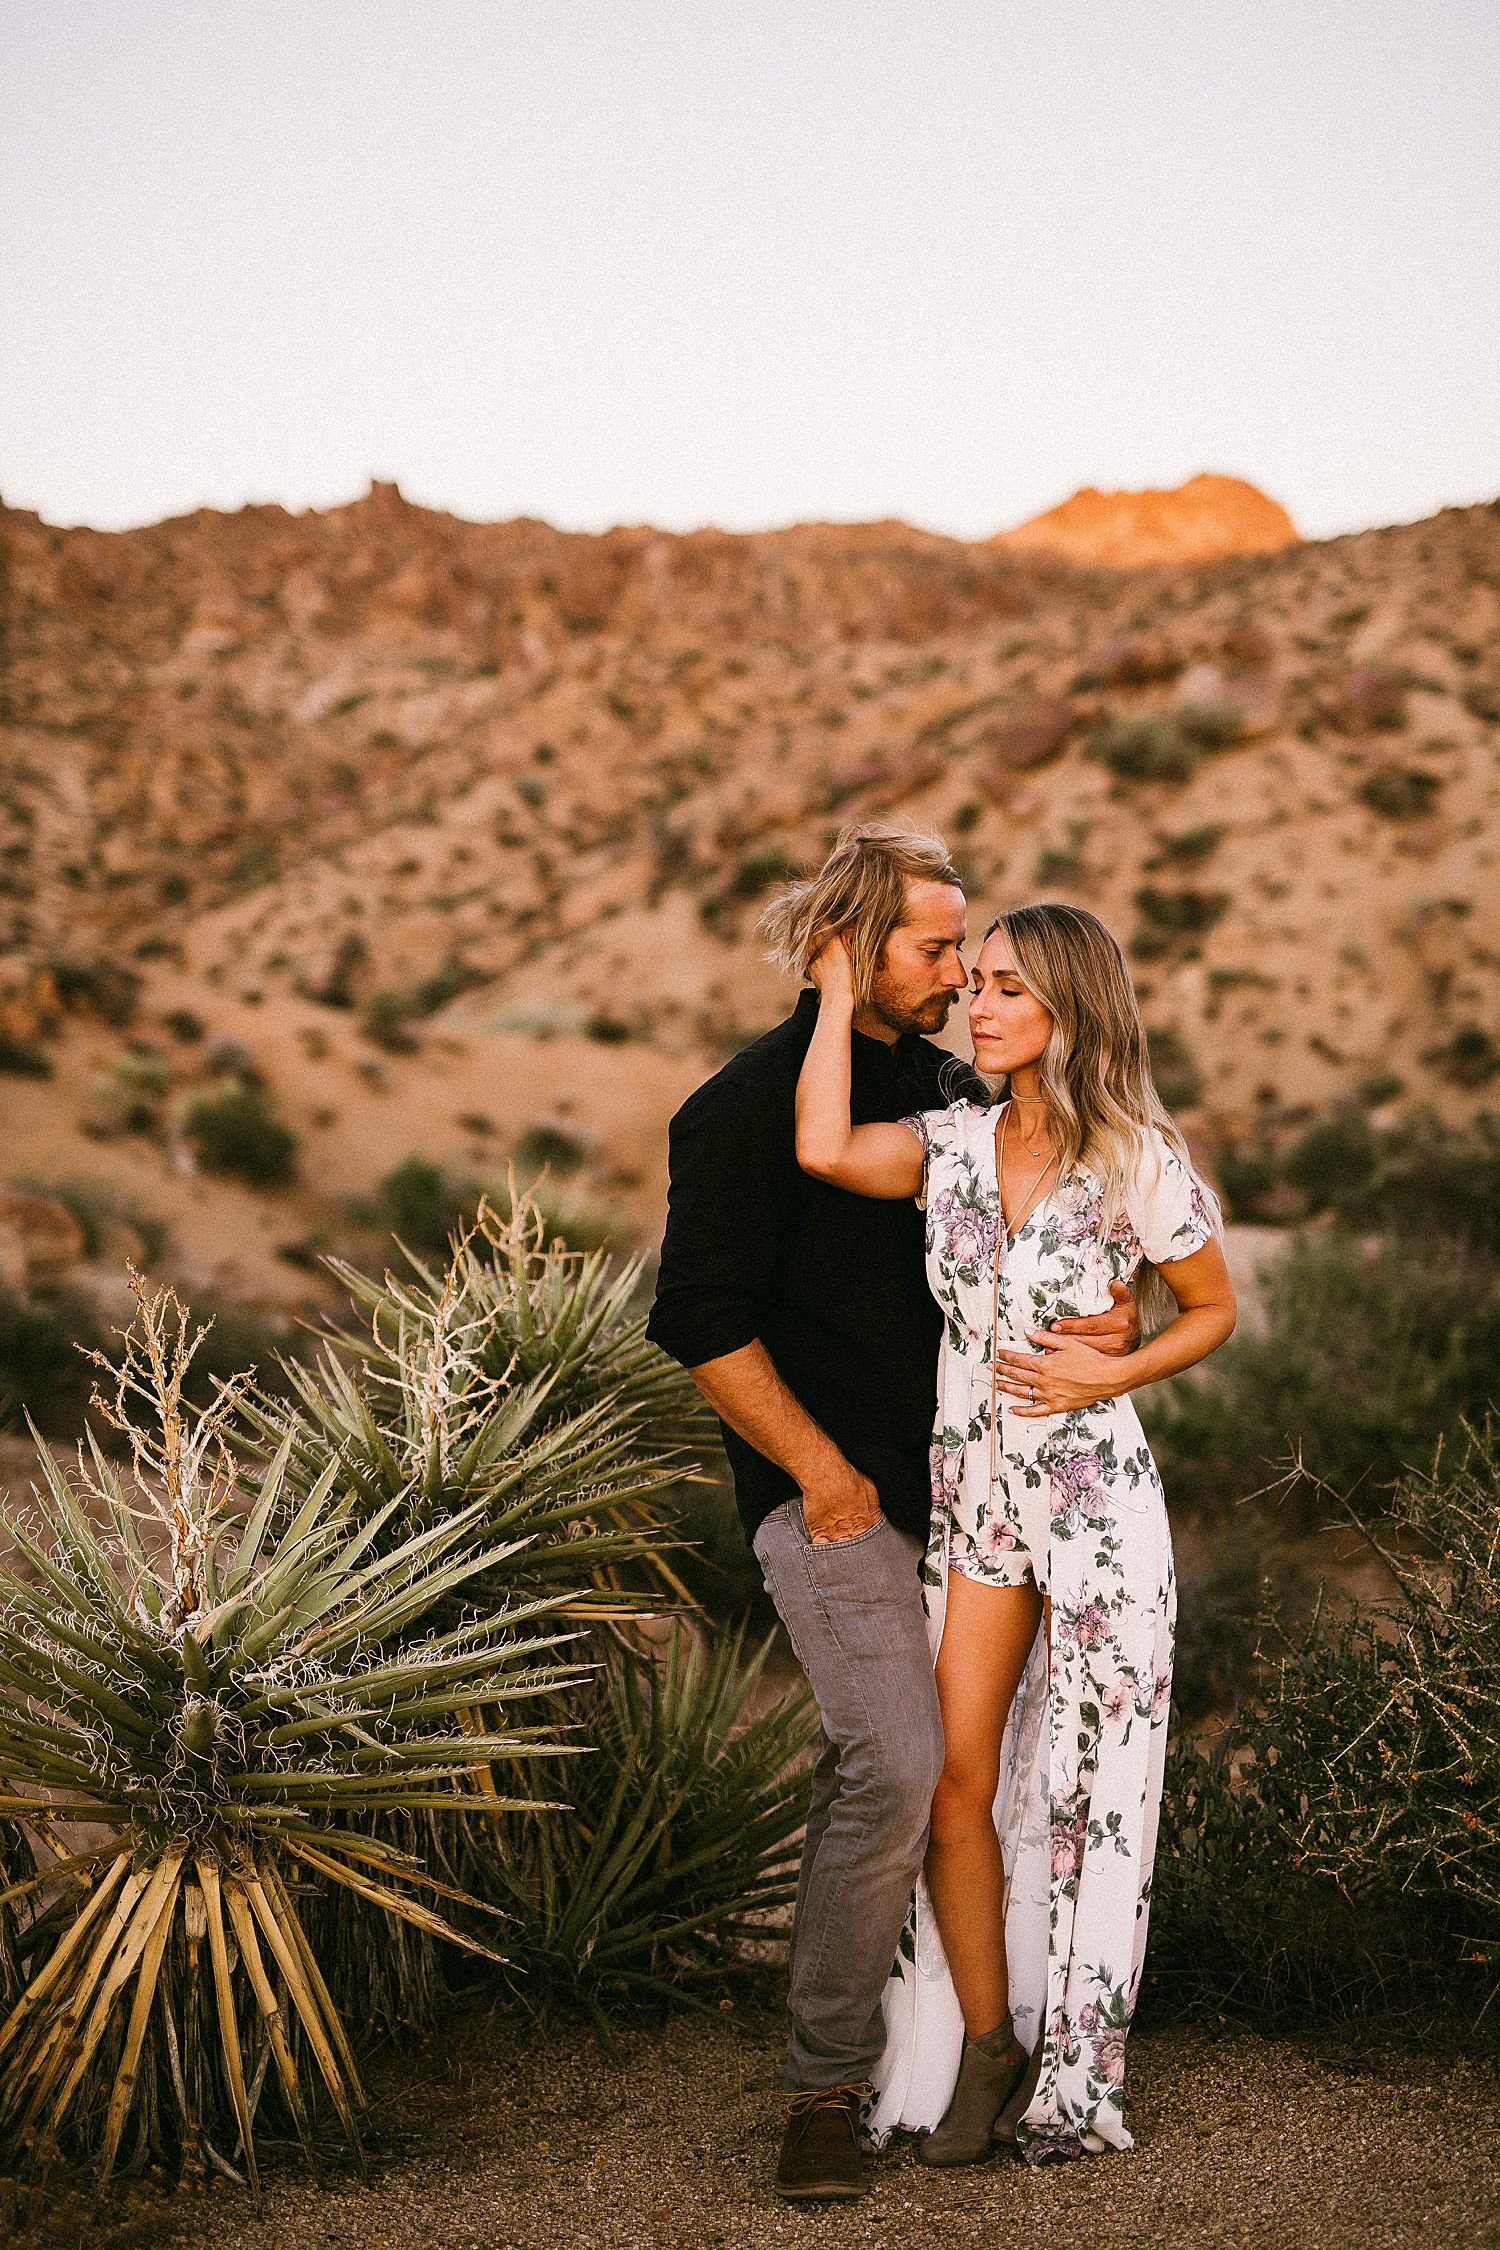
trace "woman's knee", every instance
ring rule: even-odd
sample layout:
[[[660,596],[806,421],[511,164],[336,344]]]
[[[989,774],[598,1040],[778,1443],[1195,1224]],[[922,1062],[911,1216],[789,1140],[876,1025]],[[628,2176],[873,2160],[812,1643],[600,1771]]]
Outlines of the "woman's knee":
[[[975,1768],[947,1765],[940,1774],[934,1791],[931,1810],[931,1832],[934,1841],[940,1844],[993,1825],[993,1810],[998,1781],[997,1776]]]

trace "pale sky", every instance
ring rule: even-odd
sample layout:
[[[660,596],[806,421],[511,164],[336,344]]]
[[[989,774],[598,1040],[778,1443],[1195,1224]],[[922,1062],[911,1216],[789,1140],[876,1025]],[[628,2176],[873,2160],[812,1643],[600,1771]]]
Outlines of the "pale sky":
[[[0,494],[58,521],[123,527],[207,504],[331,505],[394,477],[410,498],[483,519],[526,513],[585,530],[622,522],[735,527],[894,516],[969,537],[1013,523],[1081,485],[1170,484],[1204,467],[1252,477],[1318,536],[1500,494],[1500,0],[0,0]]]

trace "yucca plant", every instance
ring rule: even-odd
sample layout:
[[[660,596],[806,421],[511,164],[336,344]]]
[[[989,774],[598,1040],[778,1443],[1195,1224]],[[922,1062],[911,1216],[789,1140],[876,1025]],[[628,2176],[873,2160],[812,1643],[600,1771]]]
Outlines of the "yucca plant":
[[[544,1761],[517,1782],[567,1799],[569,1813],[505,1819],[466,1837],[465,1880],[505,1906],[513,1923],[513,1952],[528,1970],[521,1994],[530,2004],[580,2000],[601,2027],[624,1996],[706,2006],[743,1961],[745,1941],[766,1937],[765,1918],[795,1895],[798,1838],[808,1812],[809,1772],[804,1755],[817,1731],[816,1713],[801,1689],[784,1692],[757,1713],[754,1707],[770,1643],[748,1653],[743,1630],[712,1647],[680,1620],[654,1662],[622,1643],[576,1699],[577,1716],[597,1754],[562,1765]]]
[[[812,1728],[802,1696],[784,1698],[772,1718],[743,1724],[763,1653],[740,1679],[744,1639],[729,1641],[710,1661],[673,1637],[660,1679],[658,1646],[638,1629],[647,1610],[688,1604],[669,1557],[687,1446],[707,1433],[692,1383],[645,1340],[637,1267],[569,1251],[523,1203],[505,1218],[484,1207],[440,1276],[415,1261],[409,1280],[336,1268],[365,1317],[362,1329],[329,1329],[316,1365],[288,1369],[292,1403],[255,1402],[260,1447],[288,1446],[288,1480],[304,1490],[332,1451],[372,1519],[403,1494],[386,1536],[477,1506],[486,1536],[526,1539],[505,1580],[538,1596],[557,1593],[600,1672],[586,1687],[544,1703],[557,1732],[573,1727],[589,1755],[535,1769],[495,1765],[480,1785],[568,1808],[517,1815],[454,1838],[453,1879],[520,1920],[506,1939],[526,1996],[582,1995],[596,2010],[630,1992],[684,1992],[728,1968],[744,1916],[788,1896],[789,1840],[805,1817],[802,1784],[786,1769]],[[372,1947],[359,1901],[327,1897],[317,1910],[325,1957],[339,1997],[365,2017],[404,2023],[430,2022],[442,1999],[435,1948],[417,1932]],[[467,1718],[479,1735],[494,1731],[496,1716],[476,1707]]]
[[[574,1613],[597,1621],[633,1617],[649,1604],[689,1598],[669,1561],[674,1521],[670,1493],[692,1469],[685,1448],[706,1435],[706,1416],[690,1379],[644,1340],[644,1319],[631,1308],[640,1281],[637,1264],[616,1269],[604,1253],[578,1254],[546,1238],[540,1214],[522,1198],[505,1219],[483,1204],[474,1226],[455,1240],[448,1269],[439,1276],[414,1258],[411,1277],[374,1278],[334,1260],[330,1263],[364,1316],[360,1327],[328,1327],[317,1363],[286,1367],[291,1402],[257,1396],[246,1403],[263,1454],[288,1444],[287,1475],[292,1488],[305,1493],[335,1453],[345,1482],[371,1515],[400,1502],[391,1526],[418,1530],[472,1506],[487,1538],[526,1542],[524,1557],[508,1565],[507,1582],[540,1593],[564,1583],[577,1594]]]
[[[229,1382],[206,1412],[185,1406],[182,1388],[199,1341],[170,1291],[151,1296],[133,1274],[137,1308],[108,1396],[96,1388],[94,1406],[129,1444],[123,1469],[92,1438],[66,1473],[43,1446],[33,1508],[3,1517],[16,1564],[0,1570],[0,1813],[19,1824],[35,1860],[2,1894],[33,1914],[14,1939],[28,1976],[0,2029],[0,2137],[20,2160],[44,2167],[65,2139],[94,2153],[106,2181],[134,2120],[135,2151],[236,2172],[234,2138],[253,2182],[257,2106],[269,2075],[310,2156],[317,2084],[356,2145],[362,2094],[353,2049],[293,1898],[297,1885],[331,1886],[391,1921],[492,1954],[492,1946],[441,1917],[422,1892],[477,1906],[383,1826],[395,1815],[427,1824],[520,1813],[532,1797],[498,1798],[490,1776],[557,1747],[531,1708],[581,1675],[558,1657],[557,1597],[475,1608],[465,1596],[481,1580],[492,1588],[515,1547],[485,1528],[481,1500],[421,1529],[407,1523],[404,1487],[372,1511],[331,1457],[304,1494],[291,1490],[287,1440],[251,1480],[229,1443],[246,1384]]]

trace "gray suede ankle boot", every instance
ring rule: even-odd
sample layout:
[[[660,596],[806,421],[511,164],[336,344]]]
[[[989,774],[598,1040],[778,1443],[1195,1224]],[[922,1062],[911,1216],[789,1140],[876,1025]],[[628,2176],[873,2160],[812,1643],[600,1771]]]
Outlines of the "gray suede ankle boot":
[[[954,2167],[984,2162],[993,2152],[996,2119],[1027,2069],[1028,2058],[1008,2022],[976,2040],[966,2037],[958,2080],[948,2110],[937,2128],[917,2142],[917,2160],[928,2167]]]

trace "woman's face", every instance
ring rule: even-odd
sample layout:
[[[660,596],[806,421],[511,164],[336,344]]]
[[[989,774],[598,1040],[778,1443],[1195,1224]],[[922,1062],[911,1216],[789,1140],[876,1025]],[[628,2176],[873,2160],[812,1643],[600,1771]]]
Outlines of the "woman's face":
[[[972,974],[972,994],[969,1005],[969,1023],[977,1068],[989,1077],[1013,1072],[1040,1061],[1047,1047],[1054,1021],[1050,1012],[1023,983],[1018,973],[1004,928],[993,931],[983,944]]]

